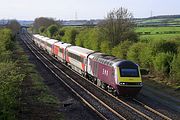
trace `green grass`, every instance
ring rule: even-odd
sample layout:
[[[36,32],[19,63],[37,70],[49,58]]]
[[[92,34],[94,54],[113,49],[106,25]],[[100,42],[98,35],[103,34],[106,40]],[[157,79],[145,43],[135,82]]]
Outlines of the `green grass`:
[[[160,22],[164,19],[146,19],[148,20],[144,20],[143,23],[154,22]]]
[[[135,31],[138,32],[151,32],[152,34],[156,34],[156,32],[160,32],[169,31],[179,31],[180,33],[180,27],[137,27]]]
[[[35,67],[29,69],[31,69],[34,71],[31,71],[30,77],[31,77],[33,83],[33,87],[32,85],[33,89],[34,89],[38,91],[42,91],[41,92],[35,99],[36,99],[40,102],[46,103],[49,104],[56,104],[58,105],[60,103],[58,99],[56,98],[58,97],[53,96],[50,92],[49,88],[43,83],[42,79],[35,69],[32,69]]]
[[[143,24],[150,23],[165,23],[168,24],[166,23],[171,24],[179,24],[180,22],[180,18],[162,18],[158,19],[146,19],[142,21]]]
[[[180,27],[137,27],[135,31],[138,33],[141,33],[140,38],[141,41],[148,40],[170,40],[175,39],[180,40]],[[148,35],[144,33],[146,32],[150,32],[150,34]],[[169,34],[165,32],[176,32],[174,33],[169,33]]]
[[[17,41],[14,45],[16,46],[16,51],[14,55],[15,56],[16,56],[18,60],[17,64],[18,64],[22,67],[23,73],[27,74],[26,75],[26,79],[23,79],[26,81],[28,79],[33,83],[28,85],[31,85],[26,87],[30,87],[29,88],[28,91],[26,91],[29,95],[27,96],[22,96],[22,100],[23,98],[24,97],[29,100],[25,102],[31,101],[39,103],[41,103],[48,108],[48,106],[54,107],[55,108],[60,105],[60,103],[57,97],[53,95],[50,91],[50,90],[46,84],[41,80],[43,80],[39,73],[37,71],[34,64],[29,63],[29,61],[28,57],[21,46],[20,46],[18,42]],[[63,119],[63,115],[62,114],[55,111],[53,113],[55,118],[53,119]],[[31,108],[26,108],[29,110],[31,110]],[[23,86],[25,87],[27,86]]]
[[[180,41],[180,34],[158,34],[160,35],[156,34],[154,35],[141,35],[140,37],[140,41],[154,40],[175,40],[173,39],[178,40]]]

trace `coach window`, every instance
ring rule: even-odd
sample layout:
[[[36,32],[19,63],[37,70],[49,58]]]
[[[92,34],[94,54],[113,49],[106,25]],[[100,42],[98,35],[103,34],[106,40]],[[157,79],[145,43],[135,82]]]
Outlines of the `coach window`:
[[[62,52],[62,49],[60,48],[59,47],[59,52],[63,53]]]

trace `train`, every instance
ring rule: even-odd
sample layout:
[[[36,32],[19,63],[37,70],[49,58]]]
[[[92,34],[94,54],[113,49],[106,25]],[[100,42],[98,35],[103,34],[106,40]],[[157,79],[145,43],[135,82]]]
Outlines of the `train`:
[[[77,72],[91,81],[98,86],[118,96],[137,96],[140,91],[143,85],[139,65],[131,61],[127,60],[120,59],[116,57],[109,55],[96,51],[85,48],[67,43],[62,42],[57,40],[42,36],[38,34],[33,34],[32,37],[33,42],[40,48],[43,50],[47,51],[47,53],[54,57]]]

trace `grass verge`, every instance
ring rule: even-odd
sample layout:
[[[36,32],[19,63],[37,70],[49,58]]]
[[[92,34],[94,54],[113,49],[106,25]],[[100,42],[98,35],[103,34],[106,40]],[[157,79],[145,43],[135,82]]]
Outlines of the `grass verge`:
[[[25,75],[25,77],[22,81],[20,85],[20,94],[18,98],[19,100],[19,112],[17,116],[18,119],[40,119],[57,120],[61,119],[60,120],[64,119],[63,115],[59,113],[58,109],[59,109],[60,104],[61,104],[57,98],[53,95],[52,94],[49,89],[43,82],[43,80],[40,75],[36,70],[34,65],[30,63],[29,62],[28,58],[27,53],[24,52],[19,43],[20,42],[16,42],[16,48],[14,52],[14,57],[18,59],[17,60],[16,63],[21,67],[22,71]]]

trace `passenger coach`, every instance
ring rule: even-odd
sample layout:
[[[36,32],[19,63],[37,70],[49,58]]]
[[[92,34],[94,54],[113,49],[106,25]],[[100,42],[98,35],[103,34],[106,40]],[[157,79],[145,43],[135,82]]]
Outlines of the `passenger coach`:
[[[66,51],[67,47],[70,47],[71,45],[71,44],[60,42],[58,42],[54,44],[54,48],[53,52],[56,58],[61,61],[61,62],[66,63]]]
[[[94,52],[95,51],[91,50],[77,46],[71,46],[67,48],[66,51],[66,60],[68,64],[69,65],[75,70],[81,74],[85,75],[86,73],[87,63],[87,59],[89,54]]]

